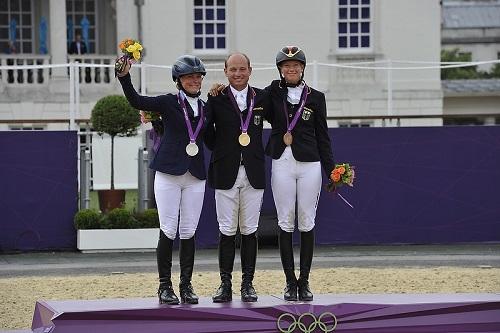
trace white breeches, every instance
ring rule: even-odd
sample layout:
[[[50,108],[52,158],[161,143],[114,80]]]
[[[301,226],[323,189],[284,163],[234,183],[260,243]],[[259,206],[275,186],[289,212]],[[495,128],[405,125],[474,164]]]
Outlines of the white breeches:
[[[189,171],[183,175],[177,176],[155,171],[154,189],[160,223],[160,228],[168,238],[174,240],[177,234],[177,229],[179,229],[179,235],[180,239],[188,239],[194,236],[200,217],[203,204],[205,185],[205,180],[201,180],[191,175]]]
[[[239,169],[235,183],[231,189],[227,190],[222,190],[216,189],[215,194],[217,218],[220,232],[227,236],[232,236],[236,234],[238,225],[242,235],[249,235],[257,230],[262,203],[264,190],[262,189],[256,189],[252,187],[247,178],[243,164]]]
[[[300,162],[295,160],[290,147],[286,147],[281,157],[276,160],[272,159],[272,167],[271,184],[278,217],[278,224],[281,229],[287,232],[293,232],[295,228],[295,208],[297,202],[298,224],[298,229],[302,232],[307,232],[313,229],[315,225],[315,219],[317,206],[321,190],[322,178],[320,162]]]

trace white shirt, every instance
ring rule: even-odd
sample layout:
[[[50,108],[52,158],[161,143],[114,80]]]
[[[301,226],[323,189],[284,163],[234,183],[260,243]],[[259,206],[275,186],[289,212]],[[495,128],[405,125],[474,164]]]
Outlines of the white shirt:
[[[240,110],[241,111],[245,111],[243,110],[247,109],[247,102],[248,84],[243,90],[239,91],[237,90],[231,86],[230,87],[231,91],[235,97],[237,103]]]
[[[300,102],[300,98],[302,93],[303,87],[304,89],[305,84],[303,81],[299,86],[295,87],[288,87],[287,90],[288,88],[287,100],[292,104],[297,104]]]
[[[198,99],[197,97],[193,97],[187,96],[181,89],[181,94],[184,99],[185,100],[189,103],[193,111],[194,115],[194,117],[197,117],[199,112],[198,107]]]

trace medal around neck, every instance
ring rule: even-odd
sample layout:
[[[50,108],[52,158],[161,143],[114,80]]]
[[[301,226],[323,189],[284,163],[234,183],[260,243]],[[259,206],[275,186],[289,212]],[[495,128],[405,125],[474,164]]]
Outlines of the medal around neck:
[[[238,140],[241,146],[248,146],[250,142],[250,136],[245,132],[244,132],[239,135]]]
[[[179,91],[177,96],[179,104],[182,108],[184,115],[186,125],[188,132],[190,143],[186,147],[186,153],[192,157],[198,154],[199,148],[196,143],[196,139],[203,125],[204,117],[203,106],[200,100],[198,100],[198,106],[200,117],[195,131],[193,131],[184,100]]]
[[[194,156],[198,154],[199,150],[199,149],[196,143],[194,142],[190,142],[186,147],[186,153],[190,156]]]
[[[293,137],[291,133],[291,132],[288,131],[284,134],[283,138],[283,142],[284,140],[285,145],[289,146],[291,145],[293,141]]]

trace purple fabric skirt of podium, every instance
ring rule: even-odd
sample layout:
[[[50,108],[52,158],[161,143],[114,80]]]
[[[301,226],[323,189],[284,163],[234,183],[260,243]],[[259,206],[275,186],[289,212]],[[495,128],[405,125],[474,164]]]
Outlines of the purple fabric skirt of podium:
[[[191,333],[226,332],[314,332],[385,333],[500,332],[500,294],[368,294],[364,295],[330,294],[328,295],[315,295],[314,302],[285,302],[277,296],[261,296],[257,303],[245,303],[238,301],[221,304],[213,304],[209,298],[201,298],[198,305],[159,305],[156,298],[138,299],[117,299],[74,301],[38,301],[35,306],[31,331],[38,333],[126,333],[139,332],[144,333],[187,332]]]

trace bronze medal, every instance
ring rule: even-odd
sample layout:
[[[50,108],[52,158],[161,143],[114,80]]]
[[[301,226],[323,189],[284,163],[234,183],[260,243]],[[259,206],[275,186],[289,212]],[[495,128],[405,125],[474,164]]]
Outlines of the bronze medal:
[[[190,142],[186,147],[186,153],[190,156],[194,156],[198,154],[199,149],[196,143],[194,142]]]
[[[293,137],[291,133],[287,131],[284,135],[283,138],[283,142],[284,140],[285,145],[289,146],[291,145],[293,141]]]
[[[241,146],[248,146],[250,142],[250,136],[245,132],[244,132],[239,135],[238,140]]]

